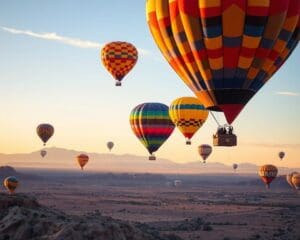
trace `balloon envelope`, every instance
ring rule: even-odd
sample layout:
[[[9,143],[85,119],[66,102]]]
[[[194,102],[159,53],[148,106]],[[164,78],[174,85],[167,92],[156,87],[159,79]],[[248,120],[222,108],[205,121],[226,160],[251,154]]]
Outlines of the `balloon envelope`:
[[[84,166],[88,163],[89,159],[88,155],[84,154],[81,154],[76,157],[79,165],[80,165],[80,166],[83,171]]]
[[[130,43],[126,42],[117,41],[115,42],[111,42],[107,44],[102,48],[101,53],[101,59],[104,66],[111,74],[117,81],[116,85],[119,86],[121,85],[121,82],[125,75],[127,75],[132,69],[135,65],[137,61],[138,57],[138,53],[136,48]]]
[[[281,151],[278,153],[279,158],[282,160],[285,156],[285,152]]]
[[[235,171],[238,167],[238,164],[233,164],[232,166]]]
[[[41,150],[40,153],[41,156],[44,157],[46,156],[47,152],[46,150]]]
[[[11,176],[6,178],[5,178],[3,183],[6,189],[12,194],[13,194],[15,190],[18,186],[19,182],[17,178],[15,176]]]
[[[269,165],[265,165],[261,166],[258,173],[264,183],[265,183],[267,188],[271,187],[270,186],[270,184],[277,176],[278,170],[276,166],[267,164]]]
[[[292,183],[292,179],[293,175],[298,174],[300,173],[296,172],[293,172],[291,173],[286,175],[286,179],[289,185],[293,188],[295,188],[294,184]]]
[[[45,145],[47,141],[51,138],[54,133],[54,128],[51,124],[45,123],[38,125],[36,131],[41,140],[43,141],[44,145]]]
[[[297,174],[293,174],[292,179],[292,183],[297,190],[300,190],[300,174],[299,173]]]
[[[114,146],[114,143],[110,141],[111,142],[107,142],[107,147],[111,152],[111,150]]]
[[[130,124],[133,132],[140,141],[146,148],[150,154],[156,152],[169,137],[172,133],[175,127],[169,116],[169,107],[164,104],[160,103],[144,103],[137,106],[131,111],[130,118]]]
[[[230,125],[247,103],[284,63],[298,44],[299,38],[299,18],[300,0],[271,0],[253,1],[237,0],[231,1],[189,0],[146,0],[146,15],[149,28],[156,43],[166,59],[178,75],[197,96],[206,107],[212,111],[223,111]]]
[[[202,157],[204,164],[205,162],[208,157],[212,152],[212,147],[210,145],[206,144],[201,144],[203,145],[198,146],[198,151],[199,155]]]
[[[190,140],[193,136],[200,128],[205,122],[208,116],[208,112],[202,104],[199,99],[192,97],[182,97],[174,100],[171,104],[169,110],[170,117],[174,124],[187,139],[187,144],[190,144]]]

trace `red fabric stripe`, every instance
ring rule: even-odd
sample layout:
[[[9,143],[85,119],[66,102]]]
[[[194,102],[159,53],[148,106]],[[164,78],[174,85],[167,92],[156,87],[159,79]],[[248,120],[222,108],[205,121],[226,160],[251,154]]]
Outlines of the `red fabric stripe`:
[[[272,0],[270,5],[269,14],[270,16],[279,14],[284,12],[287,11],[289,3],[289,1],[283,0]]]
[[[287,15],[287,17],[295,16],[300,14],[300,1],[298,0],[290,0],[289,7]]]
[[[252,7],[248,6],[247,9],[247,15],[258,16],[268,16],[269,14],[268,15],[269,11],[269,8],[267,7]]]
[[[261,59],[265,59],[268,55],[270,51],[269,49],[262,48],[258,48],[256,52],[256,57]]]
[[[238,63],[239,53],[240,47],[232,48],[225,47],[223,48],[224,54],[224,67],[227,68],[234,68],[236,67]]]
[[[187,0],[189,1],[183,0],[179,0],[177,1],[181,12],[183,12],[194,17],[198,17],[198,0]]]
[[[218,48],[220,49],[207,49],[207,54],[209,58],[219,58],[223,56],[223,48]]]
[[[256,50],[256,49],[244,47],[241,48],[241,53],[240,55],[245,57],[250,58],[254,57]]]
[[[200,10],[201,18],[205,18],[209,17],[220,16],[221,14],[221,8],[219,7],[212,7],[208,8],[200,8]]]

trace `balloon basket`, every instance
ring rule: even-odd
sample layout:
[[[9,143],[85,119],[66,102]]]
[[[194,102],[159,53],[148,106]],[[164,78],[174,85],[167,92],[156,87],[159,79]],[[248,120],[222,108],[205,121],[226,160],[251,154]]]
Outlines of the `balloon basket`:
[[[191,145],[191,140],[189,139],[186,140],[186,145]]]
[[[121,86],[121,84],[122,86],[121,81],[116,81],[115,86]]]
[[[150,157],[149,155],[149,160],[152,161],[156,160],[156,157],[152,155]]]

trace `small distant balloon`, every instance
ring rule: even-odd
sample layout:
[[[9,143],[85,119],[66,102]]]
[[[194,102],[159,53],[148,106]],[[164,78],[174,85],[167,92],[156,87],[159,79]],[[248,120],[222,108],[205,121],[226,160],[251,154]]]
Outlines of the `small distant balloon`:
[[[235,171],[238,167],[238,164],[234,163],[232,166]]]
[[[203,163],[205,163],[207,158],[208,158],[208,157],[212,152],[212,147],[210,145],[206,144],[201,144],[203,145],[198,146],[198,152],[201,157],[202,157],[203,161]]]
[[[281,161],[285,156],[285,152],[281,151],[278,153],[278,155]]]
[[[286,179],[289,185],[293,188],[295,188],[295,187],[292,181],[293,175],[300,174],[297,172],[291,172],[291,173],[286,175]]]
[[[88,162],[89,160],[89,156],[85,154],[81,154],[77,156],[77,160],[79,165],[80,165],[81,169],[82,171],[84,167]]]
[[[46,150],[42,150],[41,149],[40,154],[43,158],[46,156],[47,152]]]
[[[270,183],[277,177],[278,171],[277,167],[273,165],[268,165],[270,164],[261,166],[258,173],[264,183],[266,184],[266,188],[270,189]]]
[[[109,150],[110,152],[114,146],[114,143],[112,141],[108,141],[110,142],[107,142],[107,147]]]
[[[104,66],[111,74],[115,79],[116,81],[116,86],[121,86],[121,82],[125,75],[126,75],[132,70],[136,63],[138,58],[138,52],[134,45],[130,43],[126,42],[116,41],[117,42],[112,42],[108,43],[102,48],[101,53],[101,59]]]
[[[51,124],[45,123],[38,125],[36,131],[41,140],[43,141],[45,147],[47,141],[53,136],[54,132],[54,128]]]
[[[300,174],[298,173],[299,174],[294,174],[292,178],[292,182],[294,186],[297,190],[300,190]]]
[[[9,191],[10,194],[14,194],[15,190],[18,186],[19,182],[17,178],[14,176],[10,176],[4,179],[4,184],[5,188]]]

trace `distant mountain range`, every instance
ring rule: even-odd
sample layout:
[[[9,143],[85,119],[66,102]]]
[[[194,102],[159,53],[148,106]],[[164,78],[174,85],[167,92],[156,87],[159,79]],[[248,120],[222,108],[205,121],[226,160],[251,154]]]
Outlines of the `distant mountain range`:
[[[147,157],[143,156],[138,156],[126,154],[122,155],[118,155],[111,153],[88,153],[90,160],[84,169],[87,171],[94,172],[98,171],[103,172],[133,172],[162,173],[185,174],[226,173],[233,173],[232,167],[221,163],[213,162],[208,162],[204,164],[199,161],[184,163],[176,163],[170,160],[160,158],[155,161],[149,161]],[[9,165],[18,168],[39,168],[46,169],[79,170],[79,166],[75,159],[76,156],[82,152],[60,148],[46,148],[47,153],[46,157],[42,158],[39,151],[21,154],[0,154],[0,165]],[[237,169],[237,173],[250,174],[257,174],[258,166],[250,163],[241,163]],[[300,171],[300,169],[279,168],[279,174],[285,174],[294,171]]]

